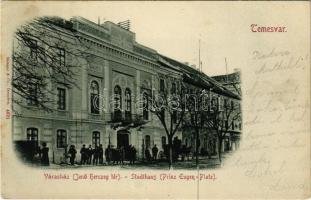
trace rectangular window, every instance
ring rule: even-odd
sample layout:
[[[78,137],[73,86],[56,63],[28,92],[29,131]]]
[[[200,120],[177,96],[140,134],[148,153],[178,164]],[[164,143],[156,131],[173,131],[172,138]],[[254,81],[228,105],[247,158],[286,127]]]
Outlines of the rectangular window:
[[[160,92],[164,92],[165,87],[164,80],[165,79],[160,79]]]
[[[147,109],[145,107],[143,110],[143,119],[145,120],[149,120],[149,113]]]
[[[101,145],[100,144],[100,132],[95,131],[94,133],[93,131],[92,139],[92,143],[94,147]]]
[[[57,148],[65,148],[67,145],[67,134],[66,130],[60,129],[62,130],[57,130]]]
[[[38,141],[38,129],[36,128],[27,128],[27,140],[30,141]]]
[[[61,48],[57,47],[50,47],[51,49],[50,53],[52,58],[52,62],[59,63],[59,66],[65,66],[65,50]]]
[[[227,109],[228,107],[228,99],[224,99],[224,108]]]
[[[38,86],[34,83],[28,83],[28,93],[27,104],[31,106],[37,106],[38,104]]]
[[[59,52],[60,60],[60,66],[65,66],[65,50],[64,49],[60,49],[60,54]]]
[[[224,107],[223,102],[224,104],[223,98],[222,97],[218,97],[217,99],[218,109],[219,111],[223,111]]]
[[[58,95],[57,106],[59,107],[56,107],[60,110],[65,110],[66,108],[66,90],[62,88],[57,88],[57,97]]]
[[[231,104],[231,110],[234,110],[234,101],[232,99]]]
[[[160,114],[162,119],[163,119],[164,122],[165,120],[165,111],[166,110],[162,109]]]
[[[173,121],[173,123],[177,123],[177,112],[178,111],[174,110],[172,115]]]
[[[31,40],[33,39],[29,40],[29,45],[28,45],[30,52],[30,58],[31,60],[36,62],[38,58],[38,45],[36,40]]]

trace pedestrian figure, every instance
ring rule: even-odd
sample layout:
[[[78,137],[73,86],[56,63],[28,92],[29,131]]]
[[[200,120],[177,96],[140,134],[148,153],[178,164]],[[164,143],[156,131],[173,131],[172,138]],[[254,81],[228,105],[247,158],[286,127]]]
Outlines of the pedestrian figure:
[[[111,158],[111,149],[109,144],[105,150],[105,155],[107,163],[110,164]]]
[[[153,149],[152,147],[152,152],[153,160],[157,161],[155,160],[157,160],[158,149],[156,145],[154,145]]]
[[[146,148],[145,152],[145,156],[148,163],[151,159],[151,155],[150,152],[148,148]]]
[[[79,164],[83,165],[86,164],[87,160],[87,150],[85,146],[85,145],[84,143],[80,151],[81,157],[81,163]]]
[[[182,157],[182,161],[186,160],[185,159],[186,154],[187,150],[187,149],[186,145],[182,145],[181,152]]]
[[[112,158],[113,164],[116,164],[114,163],[119,164],[120,158],[120,154],[119,149],[111,149],[112,151]]]
[[[93,165],[97,165],[98,164],[99,154],[99,147],[97,146],[96,145],[93,151]]]
[[[131,154],[130,152],[131,156],[131,163],[134,164],[136,160],[136,152],[137,152],[135,147],[133,145],[130,150]]]
[[[99,164],[101,164],[102,166],[103,162],[103,148],[101,143],[98,149],[99,155]]]
[[[93,150],[91,145],[90,144],[87,150],[87,164],[91,164],[92,160],[92,158]]]
[[[124,164],[125,154],[124,148],[122,145],[119,150],[120,159],[120,163],[123,165]]]
[[[77,151],[76,150],[74,145],[71,145],[69,149],[68,154],[70,154],[70,164],[73,165],[74,165],[74,163]]]
[[[49,166],[49,159],[48,154],[49,148],[45,146],[48,145],[44,142],[43,141],[42,146],[43,146],[41,150],[40,149],[41,157],[41,164],[44,166]]]

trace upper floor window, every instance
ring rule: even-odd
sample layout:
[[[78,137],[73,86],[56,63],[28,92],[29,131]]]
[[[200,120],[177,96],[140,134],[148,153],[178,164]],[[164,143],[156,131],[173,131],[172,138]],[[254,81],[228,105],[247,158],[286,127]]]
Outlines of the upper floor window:
[[[125,97],[126,107],[126,111],[129,111],[130,113],[131,109],[131,90],[128,88],[126,88],[125,93]]]
[[[234,110],[234,101],[232,99],[230,103],[231,103],[231,110]]]
[[[95,147],[100,145],[100,132],[96,131],[94,131],[92,135],[92,143],[94,147],[95,145]]]
[[[165,88],[165,84],[164,79],[160,79],[160,92],[164,92]]]
[[[221,96],[217,98],[218,109],[219,111],[223,111],[224,107],[223,99]]]
[[[171,93],[174,94],[176,94],[176,84],[174,83],[172,83]]]
[[[146,92],[144,92],[143,95],[143,118],[144,120],[148,120],[149,118],[149,110],[148,112],[149,107],[148,96]]]
[[[57,131],[57,148],[65,148],[67,145],[67,134],[66,130],[60,129],[58,130]]]
[[[228,130],[229,129],[229,125],[228,120],[224,120],[225,125],[225,129]]]
[[[120,86],[116,85],[118,86],[115,86],[114,91],[114,109],[117,110],[121,110],[122,108],[122,92]]]
[[[90,98],[91,97],[90,101],[91,105],[91,113],[98,114],[99,114],[99,83],[98,85],[97,81],[92,81],[90,87],[91,94]]]
[[[31,60],[36,62],[38,58],[38,42],[36,40],[30,39],[28,41],[29,54],[30,53],[29,55]]]
[[[38,129],[36,128],[27,128],[27,140],[30,141],[38,141]]]
[[[177,123],[177,113],[178,115],[177,110],[174,110],[172,114],[172,119],[173,117],[172,121],[173,119],[173,123]]]
[[[57,109],[61,110],[65,110],[66,108],[66,90],[63,88],[57,88],[57,98],[58,96],[57,103]]]
[[[125,110],[125,118],[127,119],[131,119],[131,90],[128,88],[126,88],[125,93],[125,101],[126,105]]]
[[[60,62],[60,66],[65,66],[66,62],[65,64],[65,50],[63,49],[59,49],[59,56]]]
[[[35,106],[38,105],[38,85],[35,83],[28,83],[28,91],[27,104],[31,106]]]
[[[224,108],[227,109],[228,107],[228,99],[225,98],[224,101]]]
[[[51,52],[52,62],[60,63],[59,64],[59,66],[65,66],[66,62],[65,64],[65,50],[63,48],[55,47],[50,47],[51,49],[50,54]]]
[[[161,117],[164,122],[165,120],[165,109],[163,107],[160,112]]]

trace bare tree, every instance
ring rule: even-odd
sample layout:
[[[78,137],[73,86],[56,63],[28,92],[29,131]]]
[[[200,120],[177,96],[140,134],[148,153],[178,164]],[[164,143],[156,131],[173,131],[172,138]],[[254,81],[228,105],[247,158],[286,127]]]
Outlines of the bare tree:
[[[46,111],[54,111],[54,97],[53,99],[54,91],[52,85],[55,83],[60,83],[69,88],[77,86],[76,77],[77,70],[82,66],[81,59],[77,58],[86,58],[90,55],[87,53],[88,47],[81,45],[81,42],[77,36],[72,23],[63,19],[56,17],[41,17],[33,20],[21,26],[16,30],[15,34],[13,54],[13,75],[12,80],[13,102],[21,106],[28,108],[40,108]]]
[[[168,159],[169,165],[169,169],[173,169],[173,138],[178,130],[180,126],[184,116],[185,110],[185,101],[183,87],[181,80],[176,79],[172,78],[168,75],[163,75],[162,79],[167,81],[166,82],[174,83],[171,87],[165,86],[167,87],[160,88],[159,93],[154,90],[150,94],[143,96],[143,100],[147,106],[143,108],[151,111],[155,115],[156,115],[164,129],[166,133],[168,140],[168,144],[169,154]]]
[[[227,98],[222,101],[220,97],[214,96],[214,98],[211,94],[211,108],[207,117],[207,124],[210,130],[215,131],[217,136],[218,142],[218,156],[220,163],[222,160],[222,155],[223,141],[226,137],[229,132],[231,128],[232,130],[235,122],[241,121],[241,112],[240,103],[238,99],[233,100],[232,98],[231,100]]]
[[[206,119],[207,119],[209,114],[208,103],[208,98],[207,94],[204,89],[200,88],[202,87],[192,86],[188,85],[188,91],[186,95],[186,112],[185,116],[183,120],[183,127],[187,127],[193,129],[195,134],[195,148],[196,162],[196,166],[199,167],[199,153],[200,139],[199,141],[200,134],[200,130],[201,130],[205,127]]]

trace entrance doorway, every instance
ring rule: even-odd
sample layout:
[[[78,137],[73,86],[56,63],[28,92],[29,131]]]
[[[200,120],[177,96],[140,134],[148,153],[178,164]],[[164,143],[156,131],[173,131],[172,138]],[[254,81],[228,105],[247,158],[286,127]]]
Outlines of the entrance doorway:
[[[129,135],[127,131],[118,131],[117,136],[117,146],[119,149],[122,145],[125,149],[126,148],[129,146]]]

